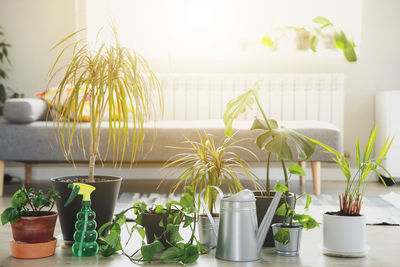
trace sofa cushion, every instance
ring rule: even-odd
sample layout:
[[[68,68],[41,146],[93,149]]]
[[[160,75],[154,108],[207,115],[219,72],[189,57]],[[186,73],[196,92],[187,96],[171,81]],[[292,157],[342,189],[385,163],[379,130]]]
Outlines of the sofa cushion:
[[[40,119],[44,118],[47,112],[48,108],[47,104],[43,100],[36,98],[17,98],[13,99],[9,99],[5,102],[4,109],[4,117],[7,121],[17,123],[28,123],[36,121]]]
[[[13,124],[4,122],[0,123],[0,131],[3,135],[0,139],[0,160],[10,160],[28,162],[66,162],[56,140],[53,122],[38,121],[30,124]],[[185,137],[191,140],[198,140],[200,134],[205,132],[213,135],[216,143],[220,144],[225,140],[223,120],[205,120],[203,121],[160,121],[155,124],[149,123],[145,125],[146,135],[143,150],[139,151],[136,157],[136,162],[165,162],[178,153],[182,152],[172,148],[186,146]],[[279,124],[297,131],[307,136],[325,143],[341,152],[342,148],[340,131],[333,124],[316,121],[284,121]],[[249,130],[253,121],[237,121],[233,128],[234,138],[238,139],[247,138],[240,144],[256,154],[258,159],[248,152],[241,150],[236,151],[241,158],[249,162],[266,161],[267,153],[260,151],[254,142],[261,130]],[[100,147],[103,156],[107,149],[108,123],[102,124],[102,137]],[[328,154],[322,152],[322,149],[318,148],[310,160],[315,161],[332,161]],[[75,162],[82,162],[88,160],[82,152],[79,143],[74,143],[75,150],[73,154]],[[80,123],[78,131],[82,130],[83,139],[89,140],[90,132],[90,123]],[[130,162],[131,150],[128,143],[124,161]],[[112,162],[113,158],[110,153],[107,158],[103,158],[103,162]],[[132,134],[132,125],[129,132]],[[90,142],[86,142],[87,147]]]

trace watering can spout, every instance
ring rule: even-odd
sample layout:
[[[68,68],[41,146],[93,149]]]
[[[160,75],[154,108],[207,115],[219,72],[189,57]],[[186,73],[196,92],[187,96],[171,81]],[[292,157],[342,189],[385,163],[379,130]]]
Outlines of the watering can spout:
[[[283,192],[276,192],[272,201],[261,223],[257,232],[257,239],[256,237],[257,248],[258,252],[260,252],[269,229],[274,215],[279,203],[282,193]]]

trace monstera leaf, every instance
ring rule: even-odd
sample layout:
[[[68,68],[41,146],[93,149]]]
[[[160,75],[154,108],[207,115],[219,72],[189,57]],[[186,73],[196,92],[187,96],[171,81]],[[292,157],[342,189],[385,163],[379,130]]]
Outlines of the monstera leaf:
[[[257,93],[259,89],[259,87],[255,86],[253,88],[249,90],[228,102],[226,106],[227,107],[225,112],[223,116],[223,118],[225,125],[225,135],[229,137],[233,136],[232,135],[232,125],[234,120],[241,114],[245,112],[246,112],[247,108],[253,109],[252,108],[255,101],[255,96]]]
[[[262,120],[256,117],[251,128],[252,130],[257,129],[261,129],[266,131],[258,136],[256,141],[257,146],[261,149],[272,153],[276,156],[278,160],[295,160],[290,145],[291,143],[296,150],[298,158],[306,160],[310,158],[315,151],[316,145],[308,140],[305,136],[293,130],[289,129],[285,127],[279,127],[277,122],[274,120],[269,120],[271,128]]]

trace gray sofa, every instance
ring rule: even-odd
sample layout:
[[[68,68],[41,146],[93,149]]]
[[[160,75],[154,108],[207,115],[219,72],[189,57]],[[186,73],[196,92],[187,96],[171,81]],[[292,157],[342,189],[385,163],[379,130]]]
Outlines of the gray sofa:
[[[43,116],[46,112],[47,108],[46,104],[37,99],[20,99],[6,102],[4,113],[5,119],[0,122],[0,179],[3,179],[5,161],[15,161],[25,163],[25,182],[29,184],[31,168],[33,163],[55,162],[66,162],[57,141],[53,122],[44,121]],[[143,148],[136,156],[135,162],[165,162],[177,153],[170,146],[182,146],[186,137],[191,140],[197,140],[199,133],[205,132],[213,135],[217,143],[221,142],[226,138],[224,134],[224,125],[222,120],[212,120],[178,121],[158,121],[155,125],[151,123],[145,125],[146,135]],[[307,136],[321,141],[340,151],[342,147],[340,131],[332,123],[305,120],[307,121],[283,121],[279,124],[297,131]],[[249,162],[266,161],[266,153],[261,152],[255,144],[254,139],[259,132],[249,130],[252,122],[245,119],[234,124],[235,139],[250,138],[241,144],[257,155],[258,160],[248,152],[237,151],[240,157]],[[310,160],[312,165],[314,188],[314,194],[320,194],[320,162],[328,162],[332,160],[319,147]],[[74,144],[75,150],[73,154],[75,162],[88,161],[78,144]],[[81,123],[80,128],[85,139],[89,139],[89,123]],[[102,127],[102,135],[107,137],[109,124],[105,123]],[[106,140],[100,144],[100,151],[105,152],[107,148]],[[130,162],[130,152],[128,148],[124,161]],[[113,161],[111,156],[102,160],[106,162]],[[3,181],[0,181],[0,189],[2,194]],[[299,180],[304,184],[304,177]]]

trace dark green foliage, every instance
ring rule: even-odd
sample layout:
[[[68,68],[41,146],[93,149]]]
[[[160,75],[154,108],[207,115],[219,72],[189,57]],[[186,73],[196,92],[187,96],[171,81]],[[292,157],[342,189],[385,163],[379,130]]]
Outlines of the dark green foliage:
[[[175,201],[168,202],[165,206],[160,205],[156,205],[149,207],[143,202],[135,202],[132,207],[117,214],[113,220],[103,225],[99,230],[99,237],[100,253],[104,256],[109,256],[118,251],[122,251],[127,256],[134,262],[145,262],[150,263],[155,262],[172,263],[176,263],[180,262],[186,264],[195,262],[201,253],[206,253],[208,252],[197,240],[195,236],[195,221],[196,211],[194,203],[193,193],[191,187],[186,187],[187,192],[182,195],[179,202]],[[145,232],[142,217],[144,213],[160,214],[164,214],[168,215],[166,221],[161,220],[158,225],[165,229],[163,233],[160,237],[156,237],[152,243],[147,244],[143,241],[140,249],[132,255],[128,255],[124,252],[124,248],[121,244],[121,229],[124,225],[127,227],[129,235],[127,245],[131,239],[132,234],[137,230],[143,240],[145,237]],[[137,216],[135,224],[130,229],[126,223],[126,218],[125,213],[132,209]],[[181,226],[184,228],[190,227],[192,233],[189,239],[186,243],[178,231]],[[165,247],[159,238],[165,238],[169,247]],[[140,251],[140,255],[136,255]]]
[[[23,216],[39,216],[44,212],[43,208],[48,208],[46,212],[50,212],[54,206],[56,199],[60,198],[59,193],[52,189],[45,195],[41,189],[36,191],[32,188],[27,189],[24,187],[16,191],[13,196],[11,202],[10,207],[3,211],[1,215],[1,221],[4,226],[7,223],[13,223],[18,221]]]

